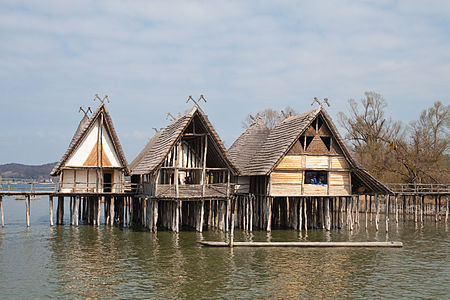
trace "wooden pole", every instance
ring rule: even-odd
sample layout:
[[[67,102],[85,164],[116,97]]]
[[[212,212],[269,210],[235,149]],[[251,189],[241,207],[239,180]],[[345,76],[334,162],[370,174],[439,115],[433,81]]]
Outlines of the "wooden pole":
[[[303,215],[302,217],[303,211],[303,203],[304,199],[302,198],[300,198],[299,201],[299,207],[298,224],[298,229],[301,230],[302,230],[302,221],[303,221],[302,219]]]
[[[418,208],[417,197],[419,196],[415,195],[414,198],[414,222],[417,223],[418,219]]]
[[[387,195],[385,197],[385,227],[387,233],[389,230],[389,203],[390,197],[391,196]]]
[[[110,223],[110,226],[113,226],[114,224],[114,197],[111,197],[110,199],[110,203],[109,208],[110,208],[109,213],[110,221],[109,219]]]
[[[424,221],[424,195],[422,195],[420,199],[420,220],[422,224]]]
[[[70,225],[74,225],[74,214],[73,205],[74,205],[73,201],[73,197],[70,197],[69,205],[70,213]]]
[[[204,200],[201,200],[200,206],[201,204],[200,213],[199,228],[199,232],[202,232],[203,230],[204,214]]]
[[[378,231],[379,223],[379,198],[377,194],[375,194],[375,199],[376,217],[375,221],[376,225],[376,231]]]
[[[0,206],[1,220],[1,224],[3,228],[5,225],[4,216],[3,203],[2,196],[0,196]]]
[[[97,208],[96,213],[97,213],[96,217],[96,221],[97,225],[100,225],[101,208],[101,197],[99,196],[97,200]]]
[[[250,209],[249,215],[250,213],[249,218],[249,230],[252,231],[253,227],[253,205],[254,197],[252,194],[249,198],[249,211]]]
[[[57,223],[58,225],[62,225],[63,224],[64,212],[64,198],[63,196],[59,196],[58,199],[57,216]]]
[[[329,231],[330,231],[331,227],[330,214],[330,198],[327,197],[325,201],[327,202],[325,202],[326,208],[326,213],[325,211],[326,217],[326,230]]]
[[[157,230],[158,213],[158,208],[159,202],[156,200],[154,200],[153,215],[154,215],[153,218],[153,232],[156,232]]]
[[[175,232],[179,233],[179,225],[180,209],[180,202],[178,199],[176,202],[175,220]]]
[[[435,222],[438,222],[438,197],[436,194],[435,199]]]
[[[50,226],[53,226],[53,196],[51,195],[49,195],[49,216]]]
[[[445,223],[449,222],[448,221],[449,203],[448,205],[448,194],[446,197],[446,210],[445,219]]]
[[[27,195],[26,198],[26,221],[27,227],[30,227],[30,195]]]
[[[234,201],[234,211],[232,212],[231,219],[230,237],[229,247],[231,248],[233,247],[234,237],[234,229],[235,217],[237,210],[237,198],[235,198]]]
[[[398,195],[396,193],[395,198],[395,218],[397,225],[398,223],[398,201],[397,203],[398,199]]]
[[[368,225],[368,216],[367,211],[368,213],[368,204],[367,193],[365,196],[365,229],[367,229]]]
[[[306,232],[308,228],[307,215],[307,204],[306,197],[303,202],[304,206],[304,217],[305,221],[304,219],[305,225],[305,230]]]
[[[270,197],[268,197],[268,214],[267,227],[267,231],[269,232],[271,231],[271,227],[272,211],[272,203],[273,205],[272,198]]]
[[[78,226],[79,222],[78,214],[79,208],[79,197],[77,197],[79,196],[75,197],[75,226]]]
[[[205,194],[207,181],[206,174],[206,162],[208,146],[208,135],[205,135],[203,157],[202,176],[202,195],[204,198]]]

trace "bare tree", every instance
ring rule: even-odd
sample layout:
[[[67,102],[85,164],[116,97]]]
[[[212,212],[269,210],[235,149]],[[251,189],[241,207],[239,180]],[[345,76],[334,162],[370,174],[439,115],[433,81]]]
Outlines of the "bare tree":
[[[359,103],[352,99],[349,100],[350,110],[348,116],[341,112],[338,116],[339,123],[345,130],[345,137],[350,143],[353,148],[353,152],[357,159],[368,171],[381,180],[391,180],[390,176],[391,170],[390,170],[394,163],[393,157],[390,153],[392,146],[394,140],[402,140],[404,133],[401,123],[393,121],[391,118],[386,118],[384,110],[387,105],[383,97],[379,94],[375,92],[365,92],[365,96]]]
[[[394,149],[396,160],[401,163],[402,167],[398,169],[398,173],[403,176],[406,182],[413,183],[446,183],[450,180],[449,167],[449,160],[450,138],[449,134],[450,122],[450,105],[445,106],[439,100],[431,107],[423,111],[417,121],[411,122],[408,128],[410,136],[409,141],[396,141]]]
[[[282,121],[287,118],[292,116],[296,114],[295,110],[292,107],[288,106],[284,109],[279,112],[273,109],[269,108],[259,112],[254,115],[248,115],[242,123],[242,128],[248,128],[252,124],[258,119],[261,119],[266,126],[270,129],[272,129]]]

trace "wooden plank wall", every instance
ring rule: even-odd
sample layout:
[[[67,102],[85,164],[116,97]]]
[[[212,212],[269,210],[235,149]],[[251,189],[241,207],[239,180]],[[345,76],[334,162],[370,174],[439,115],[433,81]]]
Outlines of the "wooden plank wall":
[[[351,194],[350,177],[350,173],[349,166],[344,156],[314,155],[286,155],[271,174],[271,185],[270,196],[297,196],[306,195],[317,196],[338,195],[342,196]],[[304,170],[321,170],[328,171],[328,179],[329,185],[318,185],[304,184]]]

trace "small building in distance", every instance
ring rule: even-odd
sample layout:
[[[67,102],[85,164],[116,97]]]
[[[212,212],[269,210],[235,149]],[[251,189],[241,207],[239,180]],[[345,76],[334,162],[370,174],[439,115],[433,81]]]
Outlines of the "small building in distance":
[[[230,211],[229,200],[234,191],[233,178],[237,175],[237,171],[227,153],[227,151],[205,113],[196,105],[182,116],[174,120],[165,128],[155,134],[141,152],[130,165],[133,184],[138,182],[141,189],[139,197],[152,200],[146,206],[152,206],[156,213],[146,214],[153,219],[143,221],[150,229],[154,229],[158,226],[176,231],[182,226],[195,228],[200,232],[205,224],[221,227],[225,226],[225,211]],[[211,224],[211,217],[220,215],[216,224]],[[159,209],[155,206],[159,204]]]
[[[51,176],[59,176],[59,193],[79,193],[83,194],[100,193],[121,193],[125,192],[125,176],[129,174],[128,165],[109,113],[103,101],[98,108],[93,112],[91,118],[86,113],[80,123],[65,153],[50,173]]]

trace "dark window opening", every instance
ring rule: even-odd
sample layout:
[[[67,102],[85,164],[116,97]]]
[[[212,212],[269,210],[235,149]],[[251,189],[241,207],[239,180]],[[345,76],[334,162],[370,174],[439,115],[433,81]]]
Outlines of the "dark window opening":
[[[305,178],[304,183],[307,184],[313,184],[324,185],[328,183],[328,172],[326,171],[305,171]]]
[[[318,125],[317,126],[317,130],[320,130],[321,126],[322,128],[323,122],[321,118],[319,118],[317,119]]]
[[[106,192],[112,192],[112,173],[104,173],[103,182],[103,191]]]
[[[303,136],[301,136],[299,140],[303,150],[304,148],[305,150],[305,137]]]
[[[321,137],[323,136],[320,137],[322,141],[325,145],[329,152],[331,148],[331,137]]]
[[[314,138],[314,136],[307,136],[306,139],[306,151],[313,140]]]

